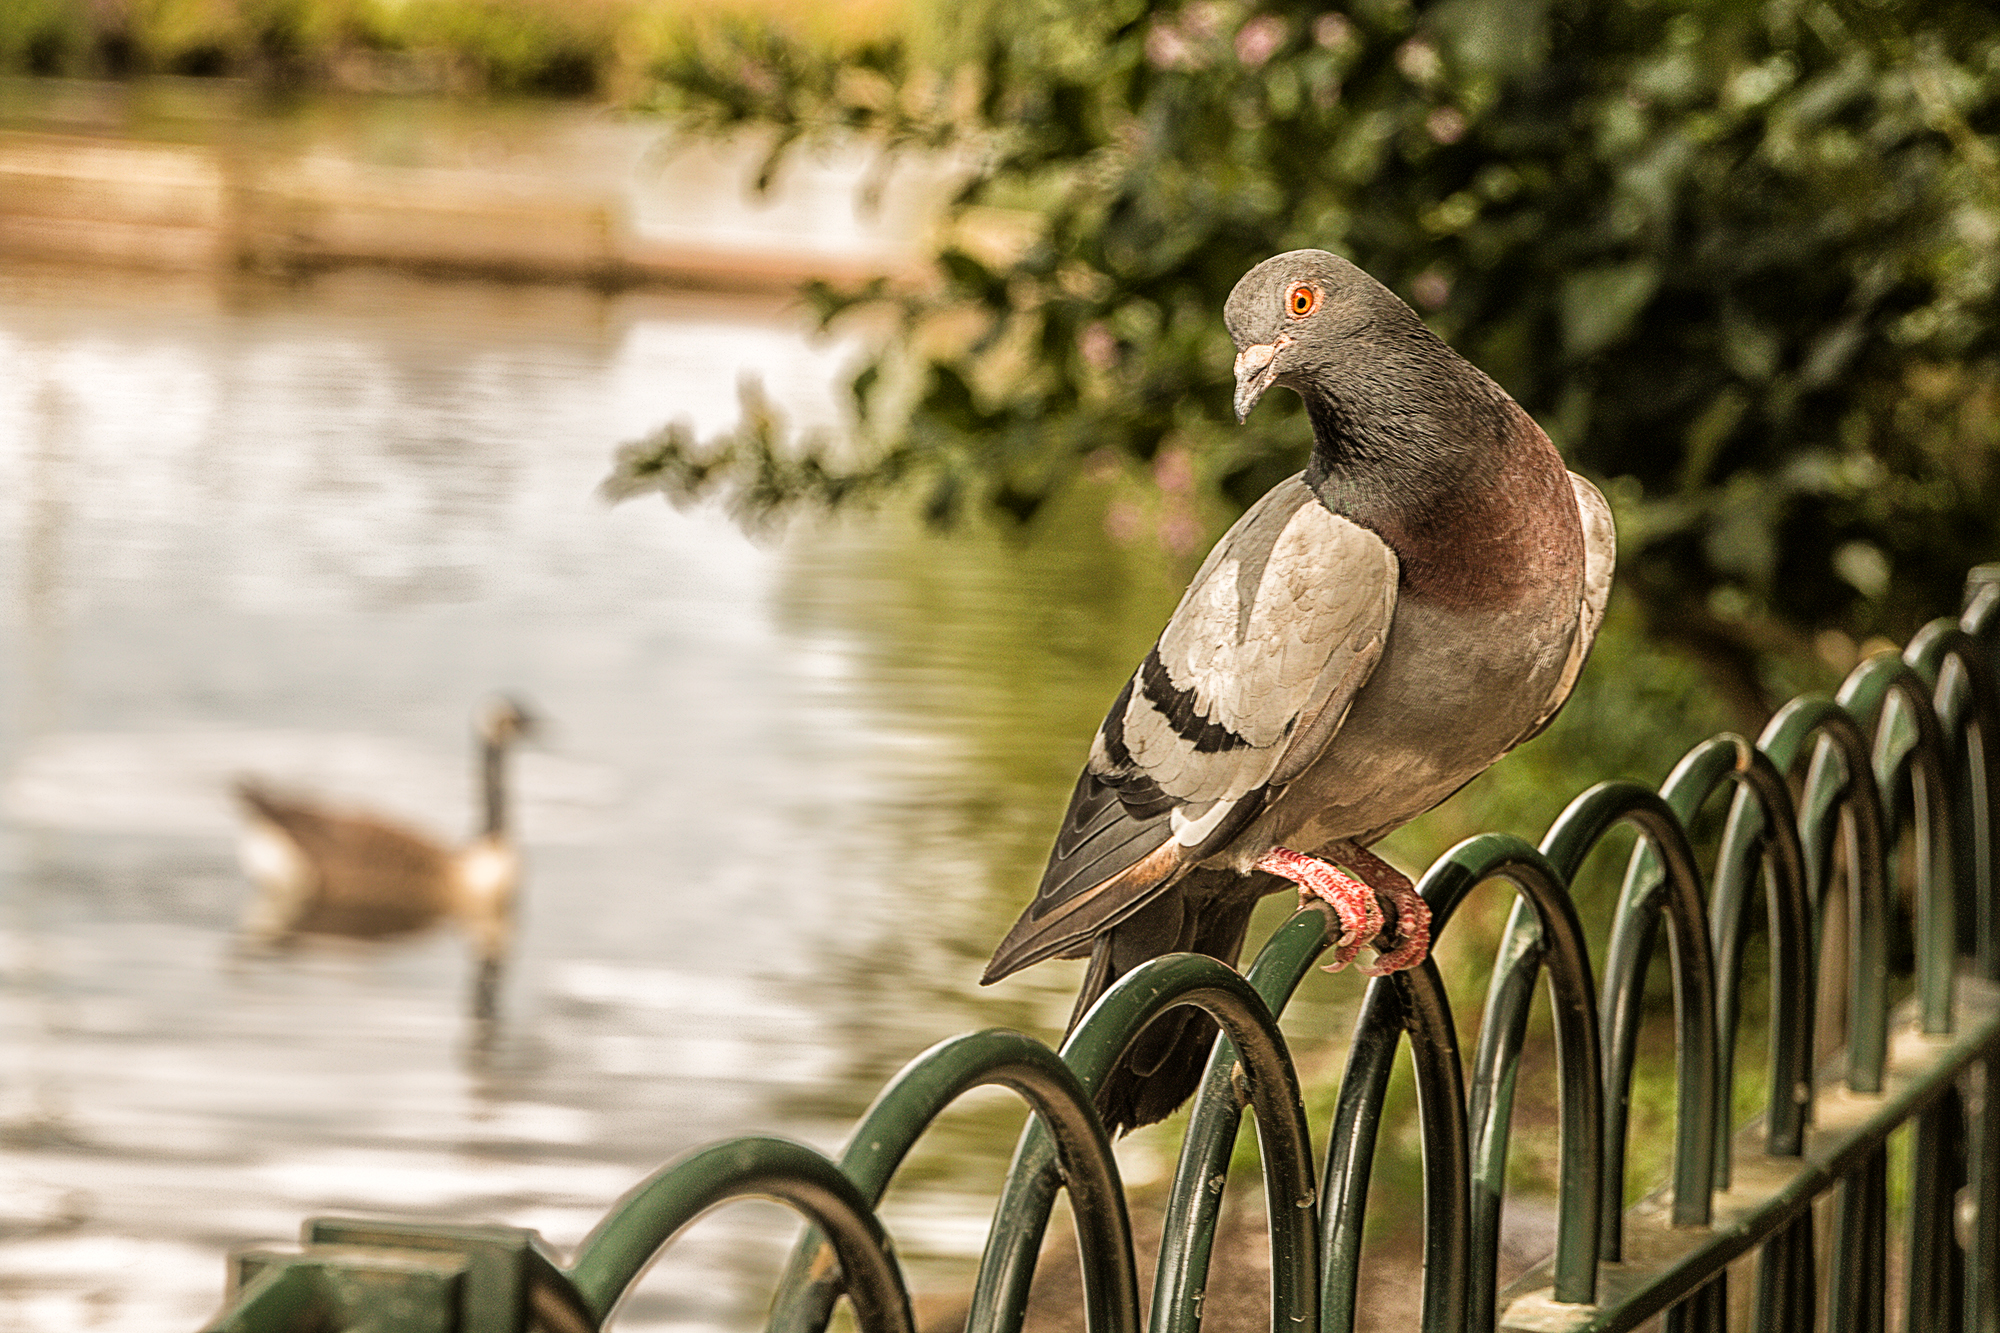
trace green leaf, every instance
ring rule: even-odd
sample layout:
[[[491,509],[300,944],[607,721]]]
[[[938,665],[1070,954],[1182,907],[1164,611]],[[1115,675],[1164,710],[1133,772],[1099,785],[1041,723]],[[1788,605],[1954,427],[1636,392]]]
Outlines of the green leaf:
[[[1570,275],[1561,286],[1561,315],[1565,354],[1572,360],[1580,360],[1603,350],[1630,333],[1642,309],[1658,289],[1661,274],[1657,260],[1644,258],[1591,268]]]

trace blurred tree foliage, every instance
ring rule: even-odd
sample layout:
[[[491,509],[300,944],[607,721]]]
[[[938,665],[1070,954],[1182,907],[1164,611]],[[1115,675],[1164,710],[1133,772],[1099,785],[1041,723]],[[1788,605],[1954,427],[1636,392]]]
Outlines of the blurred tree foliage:
[[[937,520],[980,508],[1029,518],[1079,472],[1192,457],[1199,487],[1240,507],[1301,462],[1306,426],[1287,395],[1235,427],[1221,303],[1240,273],[1272,252],[1309,245],[1345,252],[1404,296],[1542,420],[1576,466],[1606,481],[1621,523],[1622,584],[1651,632],[1696,655],[1746,722],[1794,688],[1799,664],[1838,666],[1868,634],[1902,635],[1953,605],[1965,565],[1992,556],[2000,502],[2000,158],[2000,20],[1987,5],[1948,0],[1355,0],[1339,13],[1275,0],[985,0],[938,17],[951,31],[830,50],[743,23],[701,29],[660,64],[653,107],[693,133],[769,132],[767,179],[794,145],[828,135],[871,137],[888,153],[945,154],[966,173],[925,278],[810,294],[823,320],[887,311],[896,332],[853,384],[863,444],[794,439],[764,412],[721,441],[670,429],[621,453],[611,491],[732,492],[750,510],[919,484]]]
[[[898,27],[901,0],[849,0],[831,9],[809,0],[0,0],[0,74],[127,77],[161,73],[202,77],[243,77],[283,87],[331,87],[389,92],[434,91],[628,97],[636,92],[661,51],[682,38],[688,25],[743,11],[821,47]]]

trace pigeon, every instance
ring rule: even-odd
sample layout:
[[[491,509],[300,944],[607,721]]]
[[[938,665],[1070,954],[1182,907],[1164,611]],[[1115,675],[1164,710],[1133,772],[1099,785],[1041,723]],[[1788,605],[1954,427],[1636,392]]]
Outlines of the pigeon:
[[[1035,898],[999,946],[981,981],[988,984],[1045,958],[1091,956],[1071,1027],[1119,977],[1152,957],[1189,949],[1235,964],[1257,900],[1290,884],[1328,912],[1334,971],[1375,947],[1371,976],[1415,966],[1429,953],[1429,913],[1408,879],[1369,850],[1379,839],[1449,796],[1551,721],[1570,693],[1603,618],[1615,557],[1612,516],[1599,490],[1567,469],[1545,433],[1501,387],[1440,340],[1402,300],[1352,263],[1322,250],[1294,250],[1257,264],[1235,285],[1224,318],[1236,347],[1234,408],[1240,422],[1274,384],[1300,394],[1314,435],[1309,464],[1255,502],[1208,554],[1159,639],[1114,701],[1092,744]],[[1097,1105],[1108,1127],[1121,1132],[1168,1116],[1197,1086],[1216,1028],[1204,1013],[1187,1007],[1165,1014],[1140,1035],[1100,1089]]]

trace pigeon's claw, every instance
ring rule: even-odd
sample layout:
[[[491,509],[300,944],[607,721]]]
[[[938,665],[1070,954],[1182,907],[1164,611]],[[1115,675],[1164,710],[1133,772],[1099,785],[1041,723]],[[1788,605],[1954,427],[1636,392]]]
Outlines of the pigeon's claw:
[[[1365,975],[1378,976],[1414,967],[1428,957],[1430,941],[1430,909],[1405,878],[1401,883],[1384,889],[1381,894],[1393,907],[1395,920],[1393,934],[1375,941],[1379,954],[1374,962],[1361,968]]]
[[[1339,971],[1354,960],[1362,948],[1376,941],[1384,929],[1386,917],[1375,890],[1326,861],[1277,847],[1258,860],[1255,867],[1292,881],[1300,886],[1302,905],[1320,901],[1329,906],[1342,927],[1342,935],[1333,943],[1333,960],[1325,970]]]
[[[1378,976],[1414,967],[1428,957],[1430,940],[1430,910],[1407,876],[1366,850],[1357,847],[1342,856],[1350,868],[1365,879],[1388,904],[1394,916],[1394,931],[1387,940],[1377,940],[1378,958],[1361,970],[1367,975]]]
[[[1378,976],[1414,967],[1429,955],[1431,911],[1405,875],[1364,849],[1349,847],[1339,854],[1363,878],[1359,880],[1326,861],[1277,847],[1256,862],[1256,867],[1299,884],[1302,904],[1322,902],[1332,909],[1342,928],[1326,970],[1339,971],[1355,960],[1364,945],[1378,949],[1377,960],[1361,969],[1368,976]]]

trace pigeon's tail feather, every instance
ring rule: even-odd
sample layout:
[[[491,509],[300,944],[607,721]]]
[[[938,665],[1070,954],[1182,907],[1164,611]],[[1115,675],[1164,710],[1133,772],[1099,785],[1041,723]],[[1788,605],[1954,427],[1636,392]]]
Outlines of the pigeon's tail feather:
[[[1238,959],[1254,905],[1263,892],[1282,882],[1268,875],[1240,876],[1226,870],[1195,871],[1181,882],[1188,892],[1162,896],[1098,936],[1070,1026],[1074,1027],[1105,992],[1131,969],[1164,954],[1187,951],[1205,953],[1233,966]],[[1196,1091],[1219,1028],[1205,1012],[1185,1005],[1163,1014],[1140,1033],[1107,1076],[1095,1099],[1107,1127],[1117,1134],[1166,1118]]]
[[[1077,957],[1088,951],[1094,938],[1109,925],[1139,910],[1179,877],[1189,850],[1172,840],[1170,823],[1164,812],[1137,819],[1122,803],[1117,792],[1086,769],[1080,778],[1037,895],[1000,944],[980,981],[986,985],[1047,957]]]

